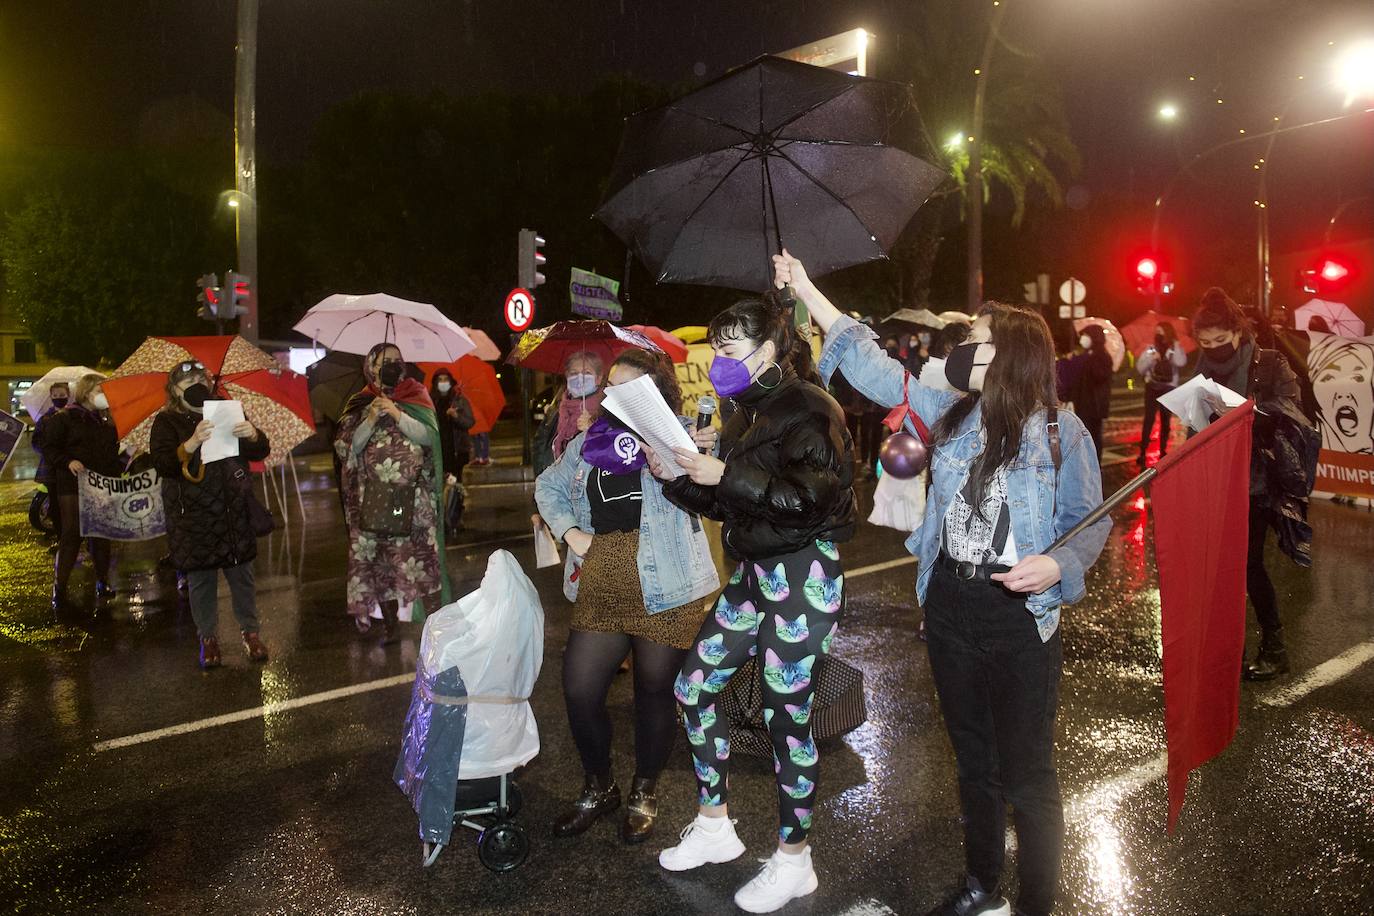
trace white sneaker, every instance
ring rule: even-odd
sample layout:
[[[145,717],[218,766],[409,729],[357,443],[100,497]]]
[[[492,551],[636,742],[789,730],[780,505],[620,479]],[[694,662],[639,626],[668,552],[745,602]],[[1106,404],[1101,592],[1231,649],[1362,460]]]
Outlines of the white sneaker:
[[[736,834],[733,821],[727,817],[709,818],[699,815],[680,832],[681,841],[677,846],[666,848],[660,853],[659,862],[665,869],[676,872],[690,870],[705,864],[716,864],[731,861],[744,853],[745,847]]]
[[[735,895],[734,900],[738,907],[750,913],[769,913],[781,908],[791,900],[811,894],[818,889],[818,880],[812,865],[809,845],[798,855],[790,855],[777,851],[768,860],[761,860],[764,864],[759,874],[741,888]]]

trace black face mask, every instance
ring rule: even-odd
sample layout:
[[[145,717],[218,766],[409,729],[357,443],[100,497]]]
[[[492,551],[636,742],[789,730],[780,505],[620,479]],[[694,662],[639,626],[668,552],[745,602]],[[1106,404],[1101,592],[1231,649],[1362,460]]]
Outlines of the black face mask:
[[[210,390],[205,384],[197,382],[183,391],[182,396],[183,401],[189,406],[195,409],[200,409],[210,397]]]
[[[1216,363],[1224,363],[1230,360],[1237,352],[1236,344],[1228,342],[1229,343],[1219,346],[1207,348],[1203,348],[1203,355],[1210,361]]]
[[[389,361],[382,364],[378,372],[378,379],[382,386],[388,388],[393,388],[401,381],[403,374],[403,365],[399,362],[393,361]]]
[[[946,359],[945,368],[946,378],[952,387],[965,392],[971,391],[971,375],[975,365],[975,357],[980,343],[973,342],[959,345],[953,348]]]
[[[52,404],[55,409],[60,409],[65,408],[69,402],[69,397],[54,397],[52,400]]]

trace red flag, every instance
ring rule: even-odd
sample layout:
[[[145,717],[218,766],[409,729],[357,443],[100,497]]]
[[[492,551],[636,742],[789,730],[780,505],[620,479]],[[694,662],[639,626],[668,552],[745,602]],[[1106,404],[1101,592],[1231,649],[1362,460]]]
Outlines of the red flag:
[[[1159,463],[1151,488],[1162,611],[1163,672],[1169,796],[1168,831],[1173,833],[1185,798],[1189,773],[1227,748],[1237,728],[1241,666],[1245,634],[1245,575],[1247,552],[1251,434],[1254,418],[1252,400],[1228,413]]]

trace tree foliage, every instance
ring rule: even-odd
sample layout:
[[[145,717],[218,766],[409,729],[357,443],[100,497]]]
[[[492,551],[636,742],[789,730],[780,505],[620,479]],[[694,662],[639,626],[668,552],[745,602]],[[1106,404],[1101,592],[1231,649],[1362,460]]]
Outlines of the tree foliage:
[[[52,356],[67,363],[117,363],[150,334],[205,333],[209,326],[195,319],[195,278],[220,261],[227,267],[233,248],[223,229],[216,232],[207,198],[192,198],[157,179],[146,163],[115,162],[107,155],[42,177],[26,194],[23,205],[6,219],[0,251],[5,265],[5,301]]]

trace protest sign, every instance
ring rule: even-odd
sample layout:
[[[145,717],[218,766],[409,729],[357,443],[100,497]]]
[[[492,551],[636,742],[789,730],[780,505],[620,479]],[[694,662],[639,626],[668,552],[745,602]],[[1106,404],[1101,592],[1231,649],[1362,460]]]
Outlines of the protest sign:
[[[155,470],[149,469],[137,474],[110,477],[88,470],[78,475],[81,537],[94,537],[126,541],[146,540],[163,535],[167,531],[159,476]]]
[[[623,309],[618,299],[620,282],[577,268],[571,268],[570,296],[572,312],[587,317],[619,322],[623,317]]]
[[[4,411],[0,411],[0,475],[4,471],[25,430],[25,424],[19,419]]]

